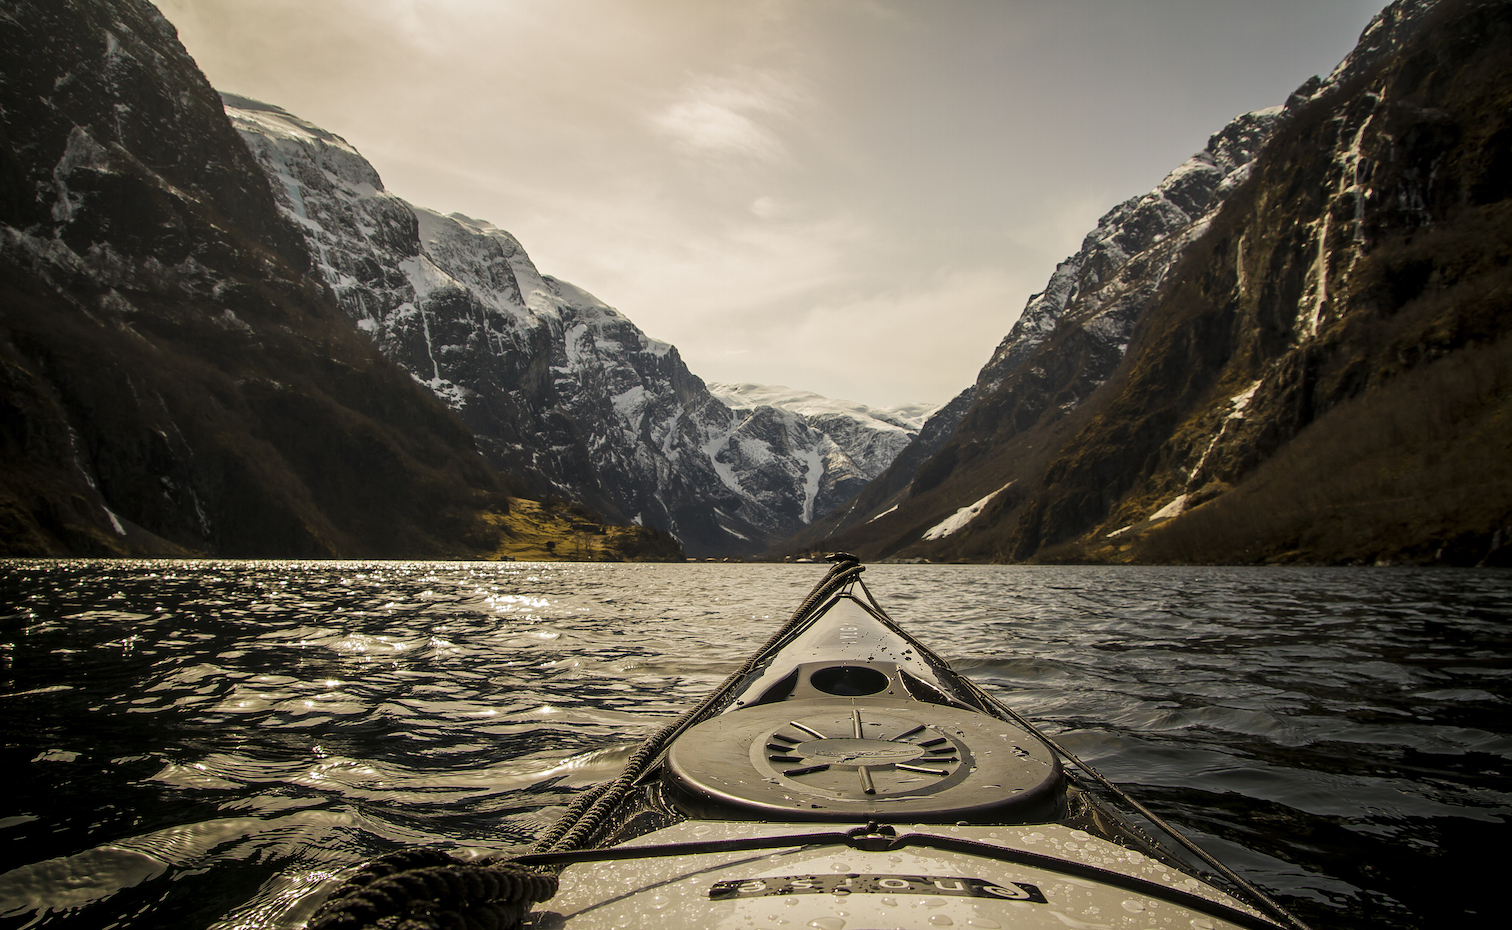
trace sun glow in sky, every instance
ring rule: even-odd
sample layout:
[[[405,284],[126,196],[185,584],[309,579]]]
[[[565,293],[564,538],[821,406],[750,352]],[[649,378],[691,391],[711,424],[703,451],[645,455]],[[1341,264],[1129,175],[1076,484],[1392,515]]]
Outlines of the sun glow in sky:
[[[676,344],[691,370],[708,381],[783,384],[880,406],[916,401],[942,403],[971,383],[1031,296],[1109,208],[1154,186],[1236,114],[1279,104],[1309,76],[1330,72],[1384,0],[501,0],[156,0],[215,87],[275,104],[349,140],[376,167],[388,190],[419,206],[485,219],[516,234],[542,272],[570,281],[623,312],[651,336]]]

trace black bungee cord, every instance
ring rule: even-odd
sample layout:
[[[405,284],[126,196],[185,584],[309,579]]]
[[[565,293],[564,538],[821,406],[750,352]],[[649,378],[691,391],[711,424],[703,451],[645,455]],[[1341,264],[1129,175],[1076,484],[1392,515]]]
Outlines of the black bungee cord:
[[[306,930],[514,930],[533,905],[555,896],[564,862],[529,865],[514,861],[520,856],[489,857],[469,862],[437,849],[418,848],[397,851],[369,861],[335,890],[312,916]],[[864,568],[855,556],[841,553],[830,557],[833,567],[810,592],[787,622],[756,652],[702,702],[644,742],[629,759],[621,776],[582,792],[525,856],[571,852],[596,839],[614,810],[677,736],[712,714],[726,696],[764,660],[812,619],[815,609],[858,577]]]
[[[828,558],[834,565],[775,634],[702,702],[656,733],[634,752],[619,777],[583,791],[527,853],[466,862],[436,849],[406,849],[372,860],[339,887],[312,917],[307,930],[515,930],[535,903],[548,900],[557,893],[559,872],[571,863],[745,848],[773,848],[835,841],[856,844],[878,837],[898,845],[916,844],[944,848],[964,843],[974,848],[960,850],[1006,858],[1035,854],[931,835],[896,836],[889,828],[868,832],[870,827],[844,834],[804,835],[616,850],[585,848],[599,836],[614,811],[679,735],[715,713],[734,688],[811,621],[817,608],[852,583],[857,584],[882,622],[902,633],[859,578],[865,569],[855,556],[840,552]],[[962,679],[982,705],[1019,725],[1243,891],[1263,911],[1297,930],[1312,930],[1305,923],[1009,707],[966,679]],[[1276,925],[1199,897],[1073,862],[1038,856],[1034,864],[1054,870],[1092,870],[1100,880],[1165,898],[1250,928]]]

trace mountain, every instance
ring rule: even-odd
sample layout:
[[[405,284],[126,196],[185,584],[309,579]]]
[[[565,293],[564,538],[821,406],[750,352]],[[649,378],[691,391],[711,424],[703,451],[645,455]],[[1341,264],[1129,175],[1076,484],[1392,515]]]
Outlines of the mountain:
[[[937,409],[937,405],[920,403],[878,408],[781,386],[739,383],[708,385],[714,396],[740,415],[749,416],[763,407],[771,407],[795,416],[803,425],[828,438],[844,461],[834,469],[862,476],[868,482],[881,474],[916,437],[923,425]],[[821,514],[833,510],[831,506],[823,508]]]
[[[1019,318],[971,386],[923,423],[920,435],[849,507],[797,537],[798,544],[811,544],[831,533],[889,518],[869,531],[885,532],[923,510],[930,520],[940,505],[928,500],[921,506],[912,502],[942,483],[963,456],[976,457],[987,449],[981,441],[953,442],[965,422],[965,437],[977,431],[1018,431],[1038,422],[1065,417],[1101,386],[1123,361],[1135,324],[1183,253],[1200,236],[1228,195],[1247,178],[1254,155],[1266,141],[1281,111],[1280,107],[1240,116],[1209,140],[1208,146],[1167,176],[1153,191],[1118,205],[1100,219],[1097,228],[1086,236],[1079,251],[1058,265],[1044,291],[1031,297]],[[972,487],[973,503],[1002,484],[989,489]],[[961,490],[949,487],[943,499],[955,501]]]
[[[484,221],[414,207],[385,190],[377,171],[345,140],[277,107],[227,94],[226,111],[270,180],[281,210],[303,233],[311,259],[356,327],[466,422],[486,459],[500,471],[521,477],[533,492],[581,502],[612,519],[666,530],[695,556],[751,555],[796,532],[860,490],[913,437],[907,418],[817,403],[809,413],[729,392],[719,397],[686,368],[674,346],[649,338],[619,312],[567,282],[540,273],[514,236]]]
[[[1512,202],[1512,4],[1482,0],[1398,0],[1370,22],[1357,47],[1326,80],[1310,79],[1279,109],[1240,117],[1151,194],[1115,208],[1034,299],[969,391],[848,508],[806,530],[792,546],[849,548],[868,556],[1014,561],[1347,562],[1397,561],[1507,564],[1512,523]],[[926,433],[938,447],[918,452]]]
[[[781,446],[818,461],[817,478],[804,485],[803,523],[809,523],[845,503],[881,473],[915,437],[934,405],[917,404],[881,409],[780,386],[741,383],[709,385],[714,396],[732,410],[741,424],[725,448],[740,452],[740,460],[756,464],[765,452],[749,445],[751,439],[781,435]],[[742,484],[751,486],[750,478],[742,476]]]
[[[264,175],[168,22],[145,0],[17,0],[0,11],[0,177],[0,552],[11,555],[209,555],[247,557],[487,557],[513,551],[521,531],[559,525],[567,539],[584,515],[514,500],[511,485],[485,463],[464,423],[358,331],[310,260],[303,235],[281,212]],[[584,532],[603,553],[680,556],[671,540],[651,533]]]

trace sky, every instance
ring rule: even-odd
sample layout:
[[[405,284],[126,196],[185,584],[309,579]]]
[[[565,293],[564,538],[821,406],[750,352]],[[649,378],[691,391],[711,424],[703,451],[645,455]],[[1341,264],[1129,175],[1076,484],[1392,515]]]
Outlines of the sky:
[[[706,381],[779,384],[877,406],[945,402],[969,385],[1035,293],[1108,209],[1155,186],[1235,115],[1279,104],[1310,76],[1329,74],[1385,0],[263,0],[155,0],[214,87],[280,106],[348,140],[375,166],[389,191],[416,205],[486,220],[515,234],[542,272],[573,283],[620,310],[650,336],[674,344],[691,370]]]

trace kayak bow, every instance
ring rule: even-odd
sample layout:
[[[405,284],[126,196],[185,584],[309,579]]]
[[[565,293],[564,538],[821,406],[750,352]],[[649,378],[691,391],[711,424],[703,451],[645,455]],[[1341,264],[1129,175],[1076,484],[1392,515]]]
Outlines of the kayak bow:
[[[666,928],[762,927],[855,928],[1152,928],[1307,930],[1304,924],[1010,709],[989,696],[895,624],[859,580],[863,568],[853,556],[842,555],[782,628],[699,706],[640,746],[619,778],[584,792],[527,855],[470,862],[377,865],[376,876],[348,883],[310,922],[314,929],[375,926],[402,913],[417,926],[449,926],[452,918],[479,920],[481,926],[607,930],[655,923]],[[458,887],[426,898],[417,888]]]

